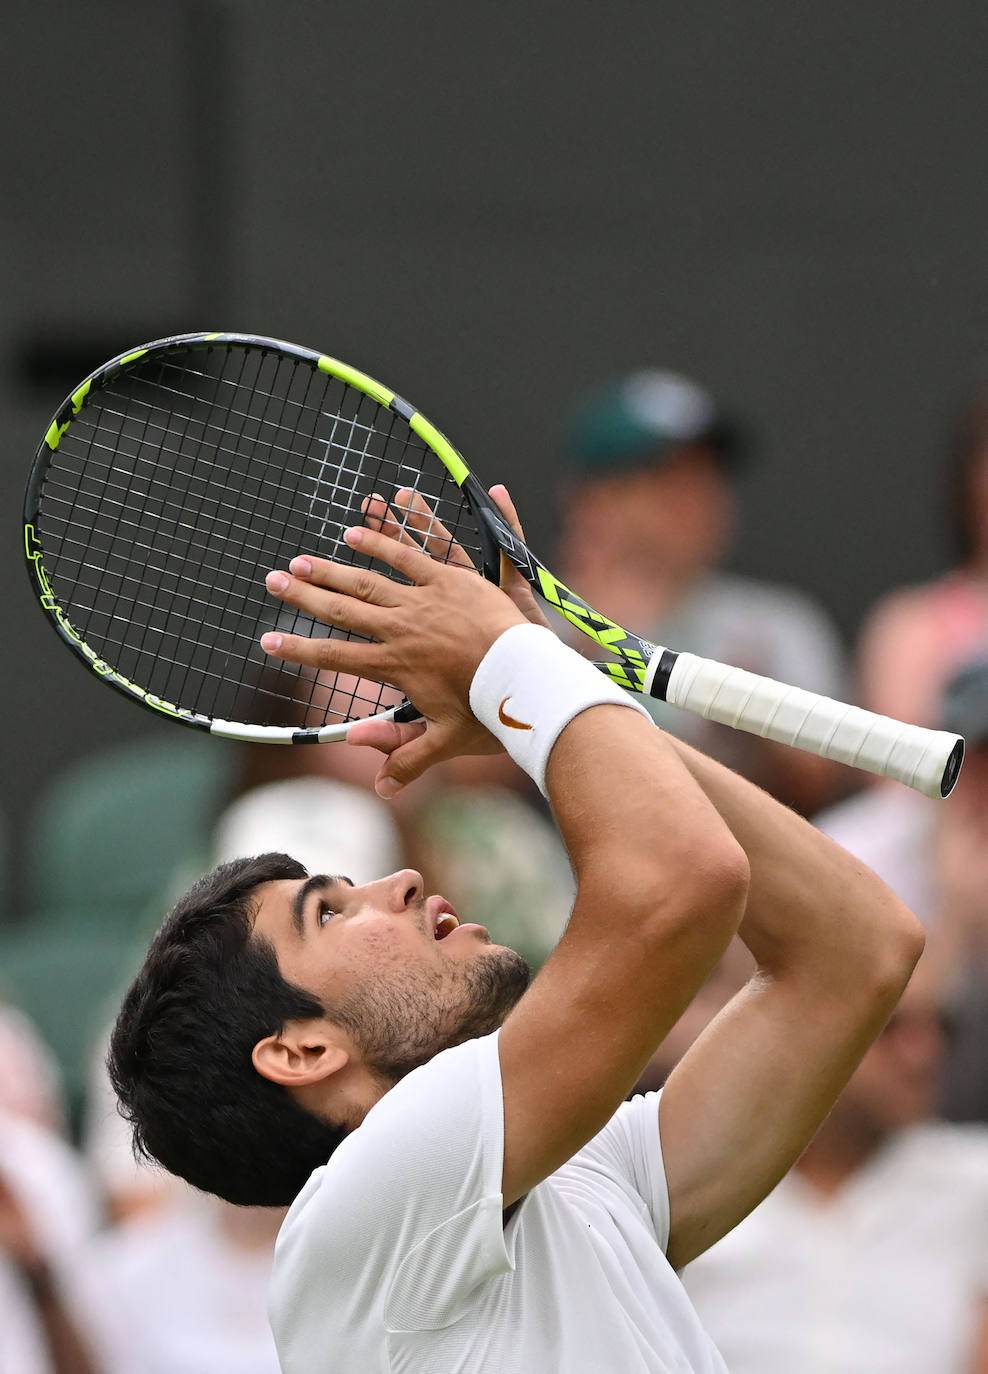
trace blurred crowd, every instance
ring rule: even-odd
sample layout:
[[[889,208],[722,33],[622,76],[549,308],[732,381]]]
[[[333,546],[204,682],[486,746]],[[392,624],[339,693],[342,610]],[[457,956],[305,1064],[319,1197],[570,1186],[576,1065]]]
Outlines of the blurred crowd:
[[[826,610],[797,590],[726,572],[746,466],[758,460],[753,435],[694,379],[649,368],[602,384],[576,405],[562,435],[558,488],[560,538],[551,566],[591,603],[649,638],[904,719],[964,734],[969,755],[948,804],[654,703],[657,721],[794,806],[887,880],[927,927],[927,950],[905,997],[802,1160],[742,1225],[685,1270],[682,1279],[734,1374],[988,1374],[988,413],[988,385],[969,398],[939,456],[955,551],[953,567],[932,582],[892,591],[868,612],[854,654],[848,654]],[[377,755],[337,744],[304,749],[228,748],[194,738],[121,748],[53,778],[28,855],[27,916],[0,929],[0,1371],[25,1374],[275,1374],[278,1366],[266,1319],[265,1289],[281,1213],[229,1207],[134,1161],[102,1067],[102,1047],[119,991],[171,897],[217,860],[284,849],[314,871],[345,874],[359,883],[405,865],[538,968],[560,935],[574,891],[570,868],[538,791],[507,759],[466,759],[440,766],[385,806],[372,791]],[[735,945],[655,1057],[640,1087],[655,1087],[752,971],[746,951]]]

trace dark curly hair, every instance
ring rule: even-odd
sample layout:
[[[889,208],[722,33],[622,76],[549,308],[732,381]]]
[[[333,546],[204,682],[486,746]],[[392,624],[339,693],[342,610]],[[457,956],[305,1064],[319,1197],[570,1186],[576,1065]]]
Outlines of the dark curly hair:
[[[223,864],[201,879],[175,906],[155,936],[143,965],[124,1000],[111,1035],[107,1064],[123,1115],[133,1125],[135,1154],[153,1159],[198,1188],[242,1205],[288,1205],[315,1167],[325,1163],[346,1133],[302,1108],[285,1087],[267,1080],[255,1069],[251,1056],[255,1043],[294,1020],[326,1015],[326,1009],[308,992],[282,978],[271,943],[253,935],[254,891],[263,882],[308,876],[304,867],[286,854],[272,853]]]

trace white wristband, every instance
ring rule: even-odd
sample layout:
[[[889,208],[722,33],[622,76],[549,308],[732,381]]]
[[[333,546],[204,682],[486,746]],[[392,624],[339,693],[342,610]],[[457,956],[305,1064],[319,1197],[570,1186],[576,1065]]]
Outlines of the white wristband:
[[[593,706],[607,703],[631,707],[652,721],[644,707],[580,655],[560,641],[550,629],[529,623],[508,628],[491,646],[476,670],[470,689],[470,706],[476,718],[492,733],[545,794],[545,773],[549,755],[561,731],[576,715]]]

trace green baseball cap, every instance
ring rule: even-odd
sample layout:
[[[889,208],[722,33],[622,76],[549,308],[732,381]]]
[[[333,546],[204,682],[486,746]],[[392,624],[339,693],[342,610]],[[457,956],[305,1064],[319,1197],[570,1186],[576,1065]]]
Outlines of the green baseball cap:
[[[746,455],[739,424],[723,412],[706,389],[679,373],[656,369],[643,369],[610,381],[592,389],[576,407],[565,428],[562,450],[569,467],[586,475],[601,475],[660,462],[682,447],[702,444],[711,448],[727,470],[735,470]]]

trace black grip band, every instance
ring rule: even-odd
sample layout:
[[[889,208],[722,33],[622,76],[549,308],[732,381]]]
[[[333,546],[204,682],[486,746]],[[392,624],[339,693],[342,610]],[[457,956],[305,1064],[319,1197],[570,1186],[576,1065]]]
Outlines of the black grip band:
[[[649,695],[662,701],[666,701],[670,676],[679,656],[676,652],[667,649],[663,649],[649,688]]]

